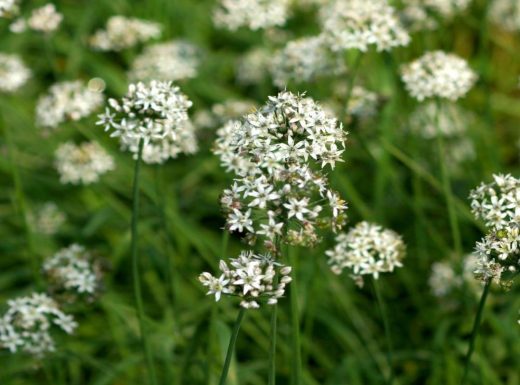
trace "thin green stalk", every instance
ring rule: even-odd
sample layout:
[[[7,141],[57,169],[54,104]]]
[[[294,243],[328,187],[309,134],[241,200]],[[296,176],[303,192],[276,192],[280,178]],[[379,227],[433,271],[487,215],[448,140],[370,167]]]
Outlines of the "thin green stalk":
[[[301,385],[302,371],[301,351],[300,334],[300,322],[298,304],[298,289],[296,277],[296,274],[293,274],[290,286],[290,296],[291,318],[292,341],[291,372],[291,385]],[[293,247],[289,247],[289,261],[294,270],[296,263],[295,249]]]
[[[246,309],[240,306],[240,310],[234,325],[230,339],[223,368],[222,371],[219,383],[219,385],[225,385],[226,382],[231,361],[239,331],[245,314]]]
[[[476,338],[478,334],[479,329],[483,313],[483,311],[489,292],[491,284],[491,280],[488,280],[485,285],[481,296],[478,308],[473,327],[471,335],[469,344],[468,351],[465,358],[465,363],[463,376],[461,381],[461,385],[465,385],[467,381],[467,377],[469,372],[469,368],[471,359],[474,349]]]
[[[139,201],[139,180],[142,154],[144,143],[142,139],[140,139],[137,157],[135,163],[133,189],[133,204],[131,226],[131,250],[135,300],[138,317],[142,346],[145,357],[150,385],[157,385],[157,380],[146,328],[140,276],[140,272],[137,247],[138,233]]]
[[[376,295],[379,311],[383,321],[385,333],[385,337],[387,346],[387,350],[386,354],[389,371],[389,376],[386,382],[388,385],[392,384],[394,379],[393,360],[393,345],[390,330],[389,321],[386,312],[382,295],[380,291],[379,285],[377,279],[372,279],[374,291]]]
[[[277,328],[277,304],[272,306],[270,324],[270,338],[269,361],[269,366],[268,385],[275,385],[276,381],[276,350]]]
[[[447,205],[450,227],[452,235],[453,245],[456,254],[456,258],[460,258],[462,255],[462,247],[459,224],[456,211],[453,200],[453,193],[451,187],[451,182],[449,172],[445,160],[445,152],[443,136],[439,126],[439,117],[441,112],[442,106],[439,100],[437,100],[437,110],[435,116],[435,123],[437,130],[437,139],[438,155],[440,164],[442,185]]]
[[[354,86],[356,76],[360,67],[362,56],[363,58],[363,52],[358,52],[354,62],[350,70],[350,75],[348,79],[347,88],[347,92],[343,103],[343,107],[341,110],[340,120],[342,123],[345,119],[347,114],[348,104],[350,100]]]

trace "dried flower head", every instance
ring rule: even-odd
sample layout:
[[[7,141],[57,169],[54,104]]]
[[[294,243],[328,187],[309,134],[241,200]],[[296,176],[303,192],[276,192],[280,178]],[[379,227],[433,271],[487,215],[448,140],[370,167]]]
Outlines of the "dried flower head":
[[[279,87],[283,88],[292,80],[298,82],[307,82],[312,81],[320,77],[330,75],[338,75],[344,73],[346,69],[344,63],[343,57],[331,51],[326,45],[322,36],[301,38],[290,42],[273,56],[270,66],[270,71],[275,85]]]
[[[393,272],[396,267],[402,267],[402,261],[405,256],[405,245],[400,235],[393,231],[374,224],[363,221],[359,223],[347,233],[339,234],[336,238],[336,246],[325,253],[329,257],[328,262],[333,272],[340,275],[344,268],[351,270],[352,277],[358,282],[362,282],[362,275],[372,275],[374,279],[378,279],[380,273]]]
[[[236,296],[241,300],[240,305],[244,308],[257,308],[260,306],[259,302],[265,302],[269,305],[273,305],[277,303],[279,299],[284,296],[286,285],[291,282],[291,267],[283,265],[277,262],[269,255],[257,255],[250,251],[243,251],[238,258],[231,258],[228,263],[221,259],[219,266],[221,274],[218,278],[207,272],[202,273],[199,277],[200,282],[209,289],[207,295],[214,295],[216,300],[219,301],[222,295]]]
[[[15,92],[24,85],[31,76],[31,71],[26,67],[21,59],[17,55],[0,53],[0,92]]]
[[[77,121],[91,114],[102,105],[104,101],[104,97],[102,93],[92,90],[81,81],[67,81],[56,83],[51,86],[47,94],[40,97],[37,103],[36,110],[36,121],[38,125],[47,128],[55,128],[60,124],[68,120]]]
[[[510,227],[511,223],[520,223],[520,179],[507,174],[497,174],[493,176],[494,181],[488,184],[483,183],[478,187],[470,192],[470,196],[472,212],[478,218],[484,220],[486,225],[490,228],[499,230]]]
[[[268,246],[272,247],[276,237],[281,237],[284,242],[303,245],[312,245],[319,241],[316,230],[321,227],[342,228],[346,203],[329,187],[326,175],[319,170],[327,165],[333,166],[341,159],[346,139],[346,134],[336,119],[330,116],[312,99],[282,91],[275,97],[270,97],[268,103],[257,111],[244,117],[243,121],[231,121],[219,131],[214,152],[221,157],[221,164],[236,175],[233,185],[222,194],[221,203],[227,218],[226,229],[247,234],[248,240],[253,244],[257,236],[266,237]]]
[[[56,327],[64,331],[69,334],[73,332],[77,325],[72,316],[67,315],[60,310],[57,303],[51,298],[45,294],[33,293],[32,295],[11,300],[8,301],[8,310],[0,319],[0,347],[8,349],[13,353],[21,351],[38,356],[42,356],[46,353],[55,351],[55,344],[53,339],[51,333]]]
[[[84,247],[73,243],[71,246],[64,248],[51,257],[47,258],[44,262],[43,267],[43,271],[50,285],[53,296],[60,295],[67,297],[69,301],[74,301],[79,298],[84,298],[91,300],[98,294],[101,289],[102,271],[100,265]]]
[[[490,20],[497,25],[509,31],[515,32],[520,30],[520,1],[516,0],[495,0],[490,3],[488,12]]]
[[[401,76],[406,88],[411,96],[421,101],[427,98],[435,97],[448,99],[454,101],[464,96],[473,86],[477,78],[476,74],[472,71],[465,60],[453,54],[446,53],[442,51],[433,51],[425,54],[418,59],[408,64],[402,66],[401,72]]]
[[[106,51],[120,51],[129,48],[156,38],[160,37],[161,33],[161,27],[158,23],[136,18],[129,18],[118,15],[109,18],[105,28],[97,31],[90,38],[90,45],[97,50]]]
[[[290,6],[290,0],[219,0],[219,3],[213,14],[213,21],[216,26],[234,31],[241,27],[245,27],[254,30],[267,28],[284,25],[288,17]]]
[[[30,221],[35,231],[41,234],[48,235],[53,235],[57,233],[60,227],[64,224],[66,220],[66,216],[64,212],[59,209],[57,205],[53,202],[46,202],[37,209],[35,213],[31,216]]]
[[[154,44],[146,47],[143,51],[133,62],[128,75],[131,81],[148,81],[152,80],[173,81],[196,77],[197,73],[197,69],[200,63],[200,50],[192,44],[182,40],[175,40],[170,42]]]
[[[95,142],[85,142],[79,145],[69,142],[65,142],[58,147],[55,154],[55,166],[60,176],[60,182],[65,184],[68,183],[76,185],[82,184],[87,185],[99,181],[100,176],[115,168],[114,160],[100,145]]]
[[[170,82],[151,81],[149,84],[140,82],[129,86],[127,94],[119,101],[114,99],[109,99],[109,106],[104,114],[99,115],[98,125],[103,125],[106,131],[112,130],[111,136],[119,138],[122,148],[137,155],[140,141],[143,140],[143,160],[152,163],[161,163],[170,158],[174,158],[180,153],[191,153],[196,151],[194,128],[188,121],[188,109],[193,103],[180,91],[179,87],[175,86]]]
[[[19,6],[20,0],[0,0],[0,18],[10,18],[15,15],[18,14],[19,10]]]
[[[408,33],[401,25],[394,8],[385,0],[334,0],[329,5],[322,7],[321,18],[323,26],[323,35],[327,43],[335,51],[350,49],[358,49],[365,52],[370,45],[375,45],[377,51],[386,51],[395,47],[409,45],[410,37]]]
[[[63,19],[63,15],[57,11],[55,5],[51,3],[49,3],[41,7],[37,8],[32,11],[31,15],[27,21],[27,24],[32,30],[48,33],[55,31],[61,23]]]

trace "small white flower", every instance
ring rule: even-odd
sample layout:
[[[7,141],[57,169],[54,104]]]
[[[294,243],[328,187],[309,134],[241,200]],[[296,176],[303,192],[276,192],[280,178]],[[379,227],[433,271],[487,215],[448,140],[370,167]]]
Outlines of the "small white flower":
[[[130,48],[140,43],[160,37],[161,33],[161,26],[157,23],[145,20],[134,18],[129,18],[118,15],[110,17],[106,24],[105,29],[98,30],[90,39],[90,45],[97,50],[106,51],[120,51],[124,49]]]
[[[31,76],[31,72],[17,55],[11,54],[0,53],[0,92],[6,92],[11,93],[16,91],[26,83]]]
[[[27,24],[31,29],[42,32],[47,33],[54,31],[58,28],[61,23],[63,19],[63,15],[57,12],[55,5],[50,3],[38,8],[33,10],[27,22]]]
[[[213,14],[213,21],[216,26],[234,31],[241,27],[246,27],[254,30],[279,26],[283,25],[288,17],[290,2],[289,0],[219,0],[218,5]]]

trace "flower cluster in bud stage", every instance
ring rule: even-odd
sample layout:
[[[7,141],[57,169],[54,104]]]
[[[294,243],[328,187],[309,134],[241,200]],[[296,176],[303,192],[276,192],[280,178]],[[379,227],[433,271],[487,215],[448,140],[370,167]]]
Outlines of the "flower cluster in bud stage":
[[[7,311],[0,319],[0,347],[10,350],[13,353],[20,351],[39,356],[55,350],[55,345],[51,332],[57,328],[61,329],[70,335],[77,326],[72,316],[66,314],[61,311],[56,301],[45,294],[33,293],[32,295],[11,300],[8,301],[8,307]]]
[[[200,52],[197,47],[187,42],[180,40],[176,40],[164,43],[159,43],[148,46],[142,52],[133,62],[128,75],[132,81],[148,81],[152,80],[173,81],[196,77],[200,59]]]
[[[515,32],[520,30],[520,4],[518,0],[495,0],[490,3],[489,8],[489,18],[497,25],[509,31]]]
[[[19,12],[19,6],[20,0],[0,0],[0,18],[9,18],[15,15]]]
[[[371,275],[377,280],[380,273],[393,272],[396,267],[402,267],[402,261],[405,256],[405,245],[400,235],[393,231],[374,224],[363,221],[359,223],[347,233],[339,234],[336,238],[336,244],[334,248],[327,251],[328,261],[332,271],[337,274],[341,274],[345,268],[351,270],[352,278],[361,286],[363,282],[362,275]]]
[[[259,302],[265,302],[270,305],[276,304],[279,298],[284,296],[286,285],[291,282],[291,267],[283,265],[277,262],[269,255],[257,255],[250,251],[243,251],[238,258],[231,258],[228,262],[221,260],[219,266],[221,274],[218,278],[207,272],[202,273],[198,278],[204,286],[208,288],[208,295],[214,295],[217,302],[224,295],[236,296],[241,300],[240,305],[244,308],[257,308],[260,306]]]
[[[57,233],[60,227],[64,224],[66,220],[66,216],[64,212],[62,212],[54,202],[46,202],[38,208],[34,214],[30,216],[30,221],[32,226],[35,231],[41,234],[48,235],[53,235]]]
[[[476,217],[484,221],[489,230],[485,236],[476,246],[476,254],[479,258],[478,266],[475,272],[476,276],[484,281],[493,281],[507,287],[511,284],[510,277],[517,275],[520,267],[520,179],[507,175],[494,175],[494,181],[488,184],[483,184],[471,191],[470,196],[472,211]]]
[[[66,81],[53,84],[47,93],[39,98],[36,108],[36,121],[38,125],[47,128],[55,128],[60,124],[68,120],[76,121],[91,114],[102,105],[104,101],[103,93],[92,90],[80,81]]]
[[[115,168],[114,160],[97,142],[85,142],[79,145],[69,142],[65,142],[58,147],[55,154],[55,165],[57,170],[60,175],[60,182],[66,184],[68,183],[76,185],[87,185],[99,181],[100,176]]]
[[[175,158],[181,153],[194,153],[197,149],[194,126],[188,120],[188,110],[192,103],[179,89],[170,82],[152,81],[148,83],[140,82],[129,86],[127,94],[119,101],[115,99],[109,99],[109,105],[104,114],[99,115],[98,125],[103,125],[106,131],[112,130],[111,136],[119,138],[122,149],[128,150],[137,156],[139,149],[139,142],[143,141],[143,161],[150,163],[162,163],[171,158]]]
[[[12,92],[16,91],[26,83],[31,76],[31,72],[17,55],[0,53],[0,92]]]
[[[101,51],[120,51],[129,48],[156,38],[160,37],[161,33],[161,28],[160,24],[153,22],[136,18],[129,18],[118,15],[110,17],[106,24],[105,29],[98,30],[95,34],[90,37],[90,45],[94,48]]]
[[[386,0],[351,0],[347,1],[341,0],[335,0],[322,9],[321,16],[323,27],[323,35],[328,45],[335,51],[350,49],[357,49],[361,51],[367,51],[370,45],[375,45],[377,51],[386,51],[399,46],[407,46],[410,41],[410,36],[400,23],[395,10]]]
[[[440,51],[432,51],[425,54],[411,63],[402,66],[401,71],[401,76],[406,88],[412,97],[420,101],[429,98],[435,97],[447,99],[454,101],[466,95],[468,91],[472,88],[477,78],[476,74],[472,71],[465,60],[455,55]]]
[[[290,6],[290,0],[219,0],[219,3],[213,14],[213,21],[216,26],[234,31],[241,27],[245,27],[254,30],[284,25],[288,17]]]
[[[307,37],[289,42],[282,50],[278,51],[272,59],[270,65],[270,70],[274,84],[283,89],[291,80],[298,82],[308,82],[316,79],[322,76],[333,75],[338,75],[345,72],[344,59],[336,53],[331,52],[325,44],[322,36]]]
[[[79,297],[84,297],[91,299],[101,290],[101,271],[100,267],[84,247],[73,243],[72,245],[61,250],[51,257],[45,260],[43,266],[43,271],[49,283],[51,292],[75,299]]]
[[[327,177],[320,169],[328,165],[332,167],[341,159],[346,139],[346,134],[336,119],[330,116],[312,99],[282,91],[276,97],[269,97],[269,102],[257,111],[248,115],[241,121],[230,121],[219,131],[214,151],[220,157],[222,165],[235,174],[233,186],[223,192],[221,203],[227,219],[226,226],[228,231],[246,233],[246,240],[253,244],[258,236],[266,238],[266,246],[274,252],[274,239],[280,237],[284,242],[301,245],[313,245],[319,241],[317,228],[330,226],[334,231],[342,227],[345,217],[343,213],[347,206],[337,193],[329,187]]]

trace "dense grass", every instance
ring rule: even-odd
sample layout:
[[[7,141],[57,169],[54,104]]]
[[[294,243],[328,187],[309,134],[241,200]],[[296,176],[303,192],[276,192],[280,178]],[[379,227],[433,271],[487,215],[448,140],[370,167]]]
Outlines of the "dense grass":
[[[81,325],[74,336],[60,336],[57,352],[41,361],[0,351],[0,384],[5,385],[32,384],[77,385],[140,384],[145,382],[145,362],[140,348],[138,319],[133,304],[130,251],[131,192],[134,161],[94,123],[95,117],[61,126],[56,132],[44,137],[33,121],[36,98],[55,80],[100,77],[107,81],[107,94],[120,96],[126,89],[125,69],[139,49],[117,54],[94,53],[86,45],[86,37],[115,13],[157,20],[165,26],[164,40],[182,37],[204,48],[204,59],[199,76],[180,85],[194,102],[193,112],[230,99],[250,98],[260,104],[275,92],[268,79],[257,87],[241,87],[234,81],[234,62],[246,49],[262,44],[262,34],[245,31],[233,33],[214,30],[210,20],[212,0],[85,1],[61,0],[55,2],[65,18],[62,28],[48,40],[34,33],[10,35],[5,21],[0,21],[0,51],[20,53],[35,74],[27,87],[13,96],[0,95],[0,310],[10,298],[41,289],[39,266],[44,257],[73,242],[82,243],[107,261],[111,268],[105,278],[106,289],[96,304],[74,306],[73,312]],[[467,131],[476,145],[477,160],[463,164],[461,172],[452,175],[453,207],[460,226],[463,254],[469,253],[482,234],[482,225],[472,218],[466,197],[472,188],[495,173],[520,173],[518,142],[519,135],[520,103],[518,87],[520,39],[484,21],[484,1],[475,1],[469,12],[434,32],[415,33],[411,46],[385,55],[370,52],[364,55],[356,81],[383,95],[378,117],[363,125],[353,122],[347,126],[351,133],[345,160],[332,174],[333,183],[350,204],[349,225],[363,219],[378,222],[402,234],[409,248],[404,268],[378,281],[385,303],[394,345],[394,371],[398,384],[458,385],[478,299],[469,292],[456,299],[458,306],[451,309],[432,296],[427,282],[433,261],[461,259],[454,247],[436,149],[405,129],[408,116],[417,104],[406,95],[398,76],[398,66],[431,49],[443,49],[464,56],[481,78],[461,104],[479,117]],[[142,166],[139,238],[146,323],[160,384],[217,384],[238,306],[229,299],[215,304],[197,281],[198,273],[216,266],[223,255],[236,256],[243,246],[237,237],[225,238],[217,197],[230,181],[210,151],[214,132],[200,132],[200,153],[172,161],[161,167]],[[331,235],[316,249],[295,249],[295,272],[298,284],[304,384],[382,384],[388,372],[384,326],[370,285],[358,290],[346,274],[335,277],[327,266],[324,251],[332,245]],[[517,286],[508,292],[492,288],[473,360],[470,384],[520,385],[520,332],[517,322],[520,305]],[[75,187],[60,184],[52,161],[57,144],[69,139],[96,139],[115,157],[118,168],[90,187]],[[246,312],[230,372],[228,384],[266,384],[269,348],[270,310],[266,308]],[[34,233],[25,218],[32,208],[45,201],[55,201],[68,215],[66,227],[52,239]],[[278,342],[276,362],[278,383],[288,385],[292,364],[290,303],[284,299],[278,307]],[[318,30],[311,14],[301,13],[286,27],[290,37],[314,33]],[[324,81],[313,84],[289,85],[288,89],[305,91],[316,100],[327,101],[334,82]],[[346,55],[347,64],[355,62],[355,55]]]

